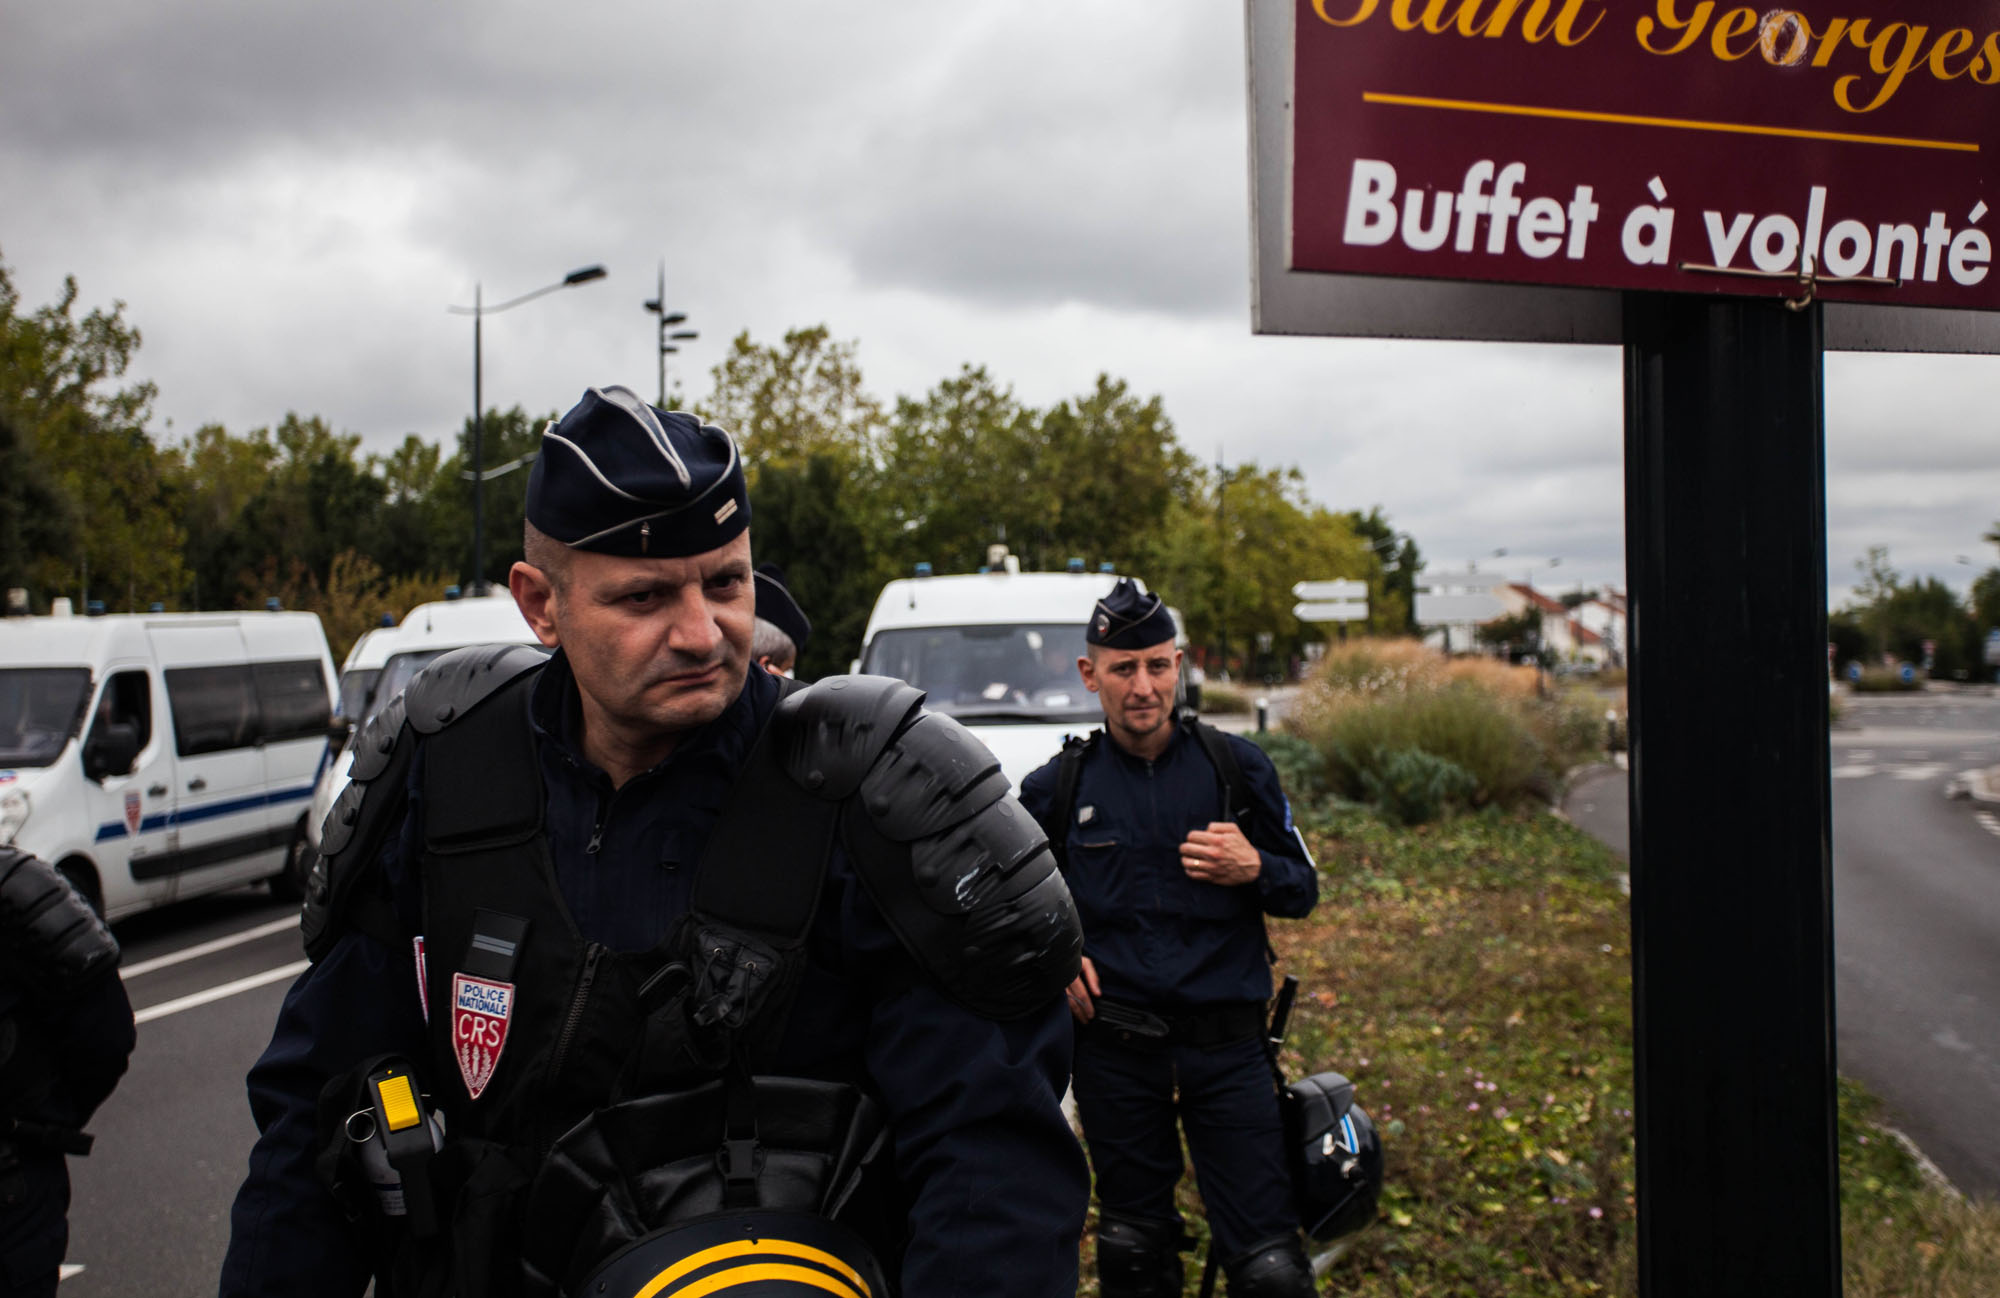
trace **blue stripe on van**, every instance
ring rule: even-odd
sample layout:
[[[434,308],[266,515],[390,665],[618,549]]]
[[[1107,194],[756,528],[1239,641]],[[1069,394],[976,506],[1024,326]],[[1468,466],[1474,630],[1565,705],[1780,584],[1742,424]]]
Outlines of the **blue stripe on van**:
[[[182,808],[172,813],[162,813],[143,817],[140,827],[141,833],[208,820],[216,817],[236,814],[261,807],[309,800],[315,786],[308,784],[286,789],[219,802],[193,808]],[[93,841],[100,842],[125,837],[127,833],[125,823],[121,820],[100,825]]]

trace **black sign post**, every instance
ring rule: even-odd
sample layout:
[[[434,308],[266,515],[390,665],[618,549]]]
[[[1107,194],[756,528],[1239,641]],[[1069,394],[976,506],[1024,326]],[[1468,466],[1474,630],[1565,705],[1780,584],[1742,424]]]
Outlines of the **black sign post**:
[[[1630,593],[1631,865],[1634,958],[1640,1294],[1651,1297],[1840,1293],[1835,1116],[1821,307],[1768,300],[1632,293],[1624,304],[1627,573]]]

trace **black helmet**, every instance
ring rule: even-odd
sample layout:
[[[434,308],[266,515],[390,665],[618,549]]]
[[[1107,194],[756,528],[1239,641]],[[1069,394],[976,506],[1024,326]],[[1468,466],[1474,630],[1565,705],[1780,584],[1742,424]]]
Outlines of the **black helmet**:
[[[658,1230],[631,1243],[591,1273],[577,1293],[592,1298],[665,1298],[685,1292],[705,1294],[725,1289],[731,1298],[887,1298],[891,1293],[878,1263],[856,1234],[833,1222],[812,1213],[750,1209],[721,1212],[681,1225]]]
[[[1383,1152],[1375,1126],[1364,1110],[1353,1102],[1354,1085],[1339,1073],[1325,1072],[1289,1084],[1283,1096],[1283,1112],[1293,1187],[1301,1228],[1313,1239],[1324,1242],[1356,1231],[1373,1222],[1383,1181]]]

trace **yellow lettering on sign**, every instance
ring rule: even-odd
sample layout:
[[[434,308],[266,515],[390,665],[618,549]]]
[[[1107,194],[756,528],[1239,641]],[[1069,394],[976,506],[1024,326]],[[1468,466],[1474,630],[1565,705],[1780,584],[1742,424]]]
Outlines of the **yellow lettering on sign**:
[[[1651,53],[1664,56],[1677,54],[1689,48],[1701,35],[1715,7],[1712,0],[1701,0],[1687,19],[1678,18],[1675,0],[1657,0],[1658,21],[1644,15],[1637,20],[1635,31],[1641,46]],[[1652,38],[1655,31],[1661,29],[1684,32],[1679,42],[1669,47],[1662,48],[1654,44]]]
[[[1321,20],[1331,25],[1342,27],[1357,25],[1368,18],[1375,10],[1378,0],[1360,0],[1355,10],[1345,18],[1333,17],[1328,11],[1328,0],[1313,0],[1314,11]]]
[[[1838,49],[1844,33],[1857,48],[1867,48],[1867,33],[1870,23],[1868,19],[1849,20],[1842,18],[1835,18],[1830,21],[1813,61],[1813,67],[1826,67]]]
[[[1739,49],[1731,49],[1728,42],[1742,35],[1754,33],[1758,25],[1758,15],[1754,10],[1745,7],[1729,11],[1715,26],[1711,34],[1710,44],[1715,57],[1724,61],[1740,60],[1757,48],[1758,38],[1754,35],[1749,43]]]
[[[1990,33],[1983,40],[1980,54],[1975,58],[1969,70],[1973,81],[1982,85],[1993,85],[2000,82],[2000,33]]]
[[[1974,34],[1968,29],[1958,28],[1945,32],[1931,48],[1928,61],[1932,75],[1940,81],[1949,81],[1963,75],[1969,70],[1969,64],[1954,71],[1946,69],[1944,61],[1968,50],[1975,44]]]
[[[1844,76],[1835,83],[1835,100],[1844,110],[1857,113],[1870,112],[1886,103],[1895,93],[1911,69],[1921,61],[1923,44],[1929,28],[1898,21],[1885,25],[1869,45],[1869,66],[1885,78],[1877,89],[1875,96],[1865,104],[1857,107],[1853,101],[1853,90],[1862,79],[1859,75]],[[1901,46],[1892,60],[1888,52],[1890,45],[1901,35]]]

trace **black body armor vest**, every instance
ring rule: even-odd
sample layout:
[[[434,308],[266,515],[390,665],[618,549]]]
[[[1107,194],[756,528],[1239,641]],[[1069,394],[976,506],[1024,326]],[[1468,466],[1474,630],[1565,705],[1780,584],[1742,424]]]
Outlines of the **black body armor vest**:
[[[347,926],[402,943],[372,854],[399,819],[412,730],[424,737],[421,864],[428,1055],[419,1070],[447,1134],[419,1175],[436,1210],[384,1225],[355,1210],[386,1269],[384,1292],[437,1296],[571,1293],[611,1253],[658,1228],[740,1208],[810,1213],[852,1226],[886,1264],[901,1249],[901,1188],[865,1174],[886,1142],[885,1123],[872,1099],[847,1083],[767,1075],[785,1029],[834,840],[848,841],[857,876],[923,972],[947,995],[979,1014],[1002,1019],[1047,1008],[1076,972],[1082,940],[1073,907],[1038,829],[1014,801],[993,757],[954,721],[921,710],[921,693],[887,678],[845,677],[787,691],[752,747],[697,863],[691,907],[656,950],[623,954],[584,939],[566,910],[543,831],[545,799],[529,708],[540,665],[485,647],[444,656],[357,737],[356,779],[329,816],[306,907],[308,953],[319,959]],[[378,1058],[330,1087],[321,1104],[322,1172],[345,1204],[368,1203],[339,1129]]]

